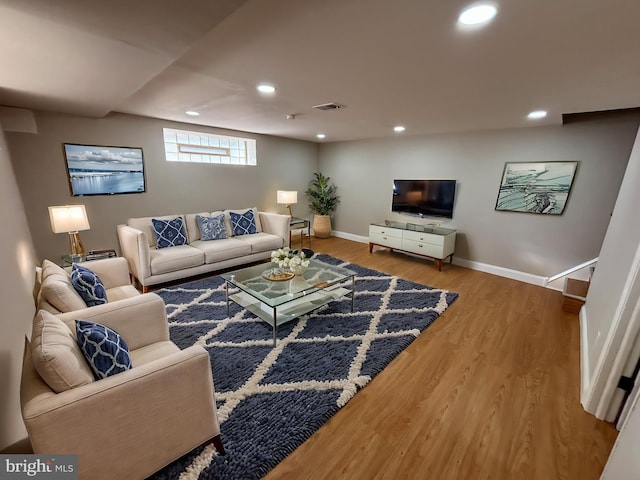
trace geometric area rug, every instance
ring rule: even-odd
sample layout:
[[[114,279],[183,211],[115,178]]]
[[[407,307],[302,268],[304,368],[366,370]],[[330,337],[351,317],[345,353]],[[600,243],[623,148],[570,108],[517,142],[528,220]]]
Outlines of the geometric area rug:
[[[227,319],[224,281],[218,276],[155,291],[166,303],[171,340],[182,349],[194,344],[202,345],[210,354],[221,433],[226,455],[220,457],[212,446],[196,449],[153,475],[154,479],[257,479],[262,477],[306,440],[380,372],[425,329],[438,318],[459,295],[454,293],[418,284],[325,255],[315,255],[316,259],[356,271],[354,313],[349,298],[337,301],[279,327],[277,345],[273,346],[271,327],[232,301],[230,315]]]

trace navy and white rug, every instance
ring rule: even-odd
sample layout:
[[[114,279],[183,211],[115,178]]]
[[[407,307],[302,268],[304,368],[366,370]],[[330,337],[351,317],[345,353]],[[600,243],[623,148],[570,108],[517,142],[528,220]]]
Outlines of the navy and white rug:
[[[227,455],[219,457],[212,446],[195,450],[154,475],[158,479],[256,479],[262,477],[315,432],[424,330],[442,314],[458,295],[405,280],[325,255],[316,255],[316,259],[351,269],[357,273],[354,313],[349,299],[337,301],[278,328],[277,346],[273,346],[271,327],[247,311],[232,303],[230,317],[227,318],[224,281],[217,276],[157,291],[167,305],[171,339],[182,349],[194,344],[203,345],[210,353],[222,439]]]

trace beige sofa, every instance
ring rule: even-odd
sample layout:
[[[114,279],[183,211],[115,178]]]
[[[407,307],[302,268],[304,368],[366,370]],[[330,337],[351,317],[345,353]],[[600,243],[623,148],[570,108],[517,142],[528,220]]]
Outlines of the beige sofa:
[[[40,310],[35,318],[32,339],[26,344],[21,386],[22,414],[35,454],[79,454],[79,479],[144,478],[202,444],[213,443],[220,453],[224,453],[220,439],[209,353],[199,345],[181,350],[170,341],[164,302],[155,294],[150,293],[77,311],[56,315]],[[75,339],[75,319],[87,320],[105,325],[119,333],[129,346],[133,368],[96,381]]]
[[[273,213],[259,212],[254,207],[257,234],[234,236],[231,226],[230,212],[242,213],[249,209],[158,216],[154,217],[130,218],[126,225],[118,225],[117,230],[122,255],[127,259],[130,272],[146,292],[150,286],[270,258],[271,251],[289,245],[289,216]],[[156,249],[156,238],[151,218],[170,219],[182,216],[186,229],[188,244]],[[215,216],[225,213],[227,239],[202,241],[195,215]]]

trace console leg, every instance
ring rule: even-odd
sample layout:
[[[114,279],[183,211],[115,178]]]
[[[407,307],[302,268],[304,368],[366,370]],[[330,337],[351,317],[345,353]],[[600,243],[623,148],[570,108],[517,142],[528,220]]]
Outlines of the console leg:
[[[438,259],[436,259],[437,267],[438,271],[440,272],[442,268],[442,260]]]
[[[369,243],[369,253],[372,253],[373,248],[373,244],[371,243]]]

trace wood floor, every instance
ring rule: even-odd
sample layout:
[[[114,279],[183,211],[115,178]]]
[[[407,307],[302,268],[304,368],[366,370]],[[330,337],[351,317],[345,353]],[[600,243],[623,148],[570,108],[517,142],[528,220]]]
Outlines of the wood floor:
[[[333,237],[328,239],[313,239],[313,250],[421,283],[457,292],[461,295],[450,308],[367,386],[308,440],[267,475],[266,479],[428,479],[440,480],[487,479],[598,480],[617,434],[614,427],[584,412],[579,402],[579,316],[561,311],[562,298],[559,292],[447,264],[438,273],[433,262],[377,248],[370,255],[368,245]]]

